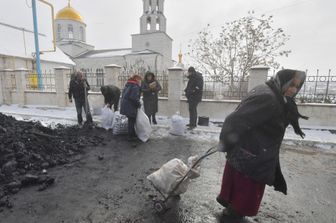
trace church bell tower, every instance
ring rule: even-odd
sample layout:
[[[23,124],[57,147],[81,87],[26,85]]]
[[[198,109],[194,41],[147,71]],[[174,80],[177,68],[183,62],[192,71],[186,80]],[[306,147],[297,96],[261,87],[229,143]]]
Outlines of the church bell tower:
[[[164,15],[164,0],[143,0],[143,13],[140,19],[140,34],[132,34],[132,51],[134,52],[148,50],[154,51],[162,55],[169,64],[172,60],[172,38],[167,35],[166,30],[166,18]]]

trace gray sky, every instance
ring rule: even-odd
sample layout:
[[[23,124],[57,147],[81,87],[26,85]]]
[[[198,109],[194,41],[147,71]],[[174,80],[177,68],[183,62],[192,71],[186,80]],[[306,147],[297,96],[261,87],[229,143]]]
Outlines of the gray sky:
[[[249,10],[253,10],[258,14],[274,15],[274,27],[284,29],[291,37],[285,48],[293,51],[288,58],[278,58],[281,65],[288,68],[305,69],[315,73],[315,69],[320,69],[321,73],[326,73],[331,68],[336,75],[336,0],[234,0],[165,0],[165,15],[167,19],[167,34],[173,38],[173,59],[177,60],[177,55],[180,47],[185,54],[189,40],[196,37],[197,33],[209,23],[215,32],[219,30],[220,25],[246,15]],[[131,34],[139,33],[139,18],[142,14],[142,0],[72,0],[72,5],[82,16],[87,26],[87,43],[94,45],[98,49],[131,47]],[[0,0],[0,21],[33,30],[31,6],[31,0]],[[50,10],[38,1],[39,31],[51,36]],[[67,0],[48,0],[55,6],[55,13],[67,5]]]

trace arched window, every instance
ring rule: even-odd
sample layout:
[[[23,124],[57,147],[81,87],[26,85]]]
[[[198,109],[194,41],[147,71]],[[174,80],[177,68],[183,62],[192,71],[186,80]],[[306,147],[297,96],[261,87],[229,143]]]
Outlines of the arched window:
[[[147,31],[151,29],[151,19],[149,16],[147,19],[147,25],[146,23]]]
[[[68,26],[68,37],[69,39],[73,39],[74,38],[73,31],[73,27],[70,23]]]
[[[60,40],[61,38],[61,26],[59,23],[57,26],[57,40]]]
[[[80,40],[83,41],[84,41],[84,31],[83,27],[80,27]]]
[[[159,0],[157,0],[156,9],[156,11],[159,11]]]
[[[160,30],[160,20],[158,17],[156,20],[156,30]]]
[[[153,11],[152,10],[152,0],[149,0],[149,12]]]

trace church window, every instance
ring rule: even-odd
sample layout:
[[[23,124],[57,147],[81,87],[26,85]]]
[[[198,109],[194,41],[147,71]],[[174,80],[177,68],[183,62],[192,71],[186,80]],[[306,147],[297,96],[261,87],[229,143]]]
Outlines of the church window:
[[[147,27],[147,30],[150,30],[151,28],[151,19],[149,16],[147,19],[147,25],[146,23]]]
[[[68,26],[68,37],[69,39],[73,39],[74,38],[73,31],[73,27],[70,23]]]
[[[84,41],[84,31],[83,27],[80,27],[80,40],[83,41]]]
[[[160,20],[158,17],[156,20],[156,30],[160,30]]]
[[[60,40],[61,38],[61,26],[59,23],[57,26],[57,40]]]

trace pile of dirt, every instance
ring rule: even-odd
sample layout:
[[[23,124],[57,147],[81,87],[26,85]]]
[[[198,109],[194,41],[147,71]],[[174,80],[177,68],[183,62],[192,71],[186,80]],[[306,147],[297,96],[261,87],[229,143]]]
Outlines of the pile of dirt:
[[[39,185],[39,190],[44,190],[50,185],[54,183],[54,178],[48,175],[47,170],[48,168],[68,163],[75,155],[83,152],[83,148],[87,146],[96,146],[104,144],[104,138],[99,134],[100,129],[93,131],[93,126],[84,126],[82,129],[77,126],[66,127],[59,125],[53,129],[43,126],[38,122],[30,122],[18,121],[12,117],[7,116],[0,113],[0,207],[6,206],[10,208],[12,206],[8,200],[8,196],[18,192],[21,188],[33,185]]]

